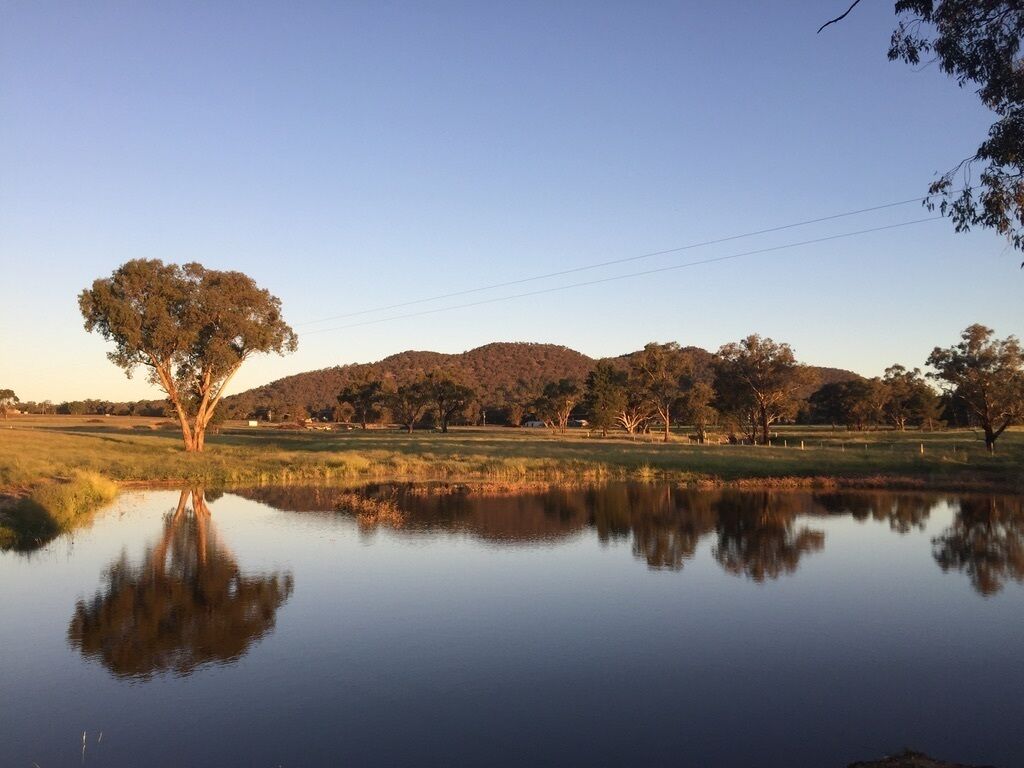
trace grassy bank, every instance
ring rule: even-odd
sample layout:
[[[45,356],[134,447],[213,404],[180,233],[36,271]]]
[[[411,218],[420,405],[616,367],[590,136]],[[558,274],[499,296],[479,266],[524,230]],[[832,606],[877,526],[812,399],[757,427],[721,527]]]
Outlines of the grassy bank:
[[[178,433],[156,422],[116,417],[104,420],[67,417],[35,417],[0,425],[0,492],[17,494],[54,478],[71,478],[78,472],[93,472],[120,483],[201,483],[212,486],[281,483],[338,483],[390,479],[420,480],[445,479],[517,481],[544,480],[662,479],[699,484],[735,483],[739,484],[825,482],[955,489],[1024,490],[1024,431],[1010,431],[1002,437],[997,456],[987,456],[977,436],[967,431],[850,433],[816,428],[783,428],[770,446],[692,445],[682,436],[667,444],[618,436],[602,439],[577,429],[562,437],[541,429],[467,428],[444,434],[382,431],[306,432],[270,428],[232,429],[210,436],[205,454],[184,454]]]
[[[15,548],[31,548],[81,524],[97,509],[114,498],[119,490],[117,484],[95,472],[75,470],[70,477],[45,478],[26,488],[15,489],[4,497],[0,506],[0,549]]]
[[[682,434],[669,443],[618,436],[602,438],[577,430],[561,437],[540,429],[466,428],[447,434],[370,431],[316,432],[237,427],[209,437],[205,454],[185,454],[173,425],[155,419],[50,417],[13,418],[0,426],[0,546],[17,546],[51,537],[80,523],[91,511],[115,495],[118,484],[202,484],[209,487],[270,484],[349,483],[380,480],[481,480],[507,483],[600,481],[616,479],[667,480],[698,486],[733,485],[748,487],[845,486],[1024,492],[1024,431],[1009,432],[1001,439],[997,456],[988,456],[977,436],[969,432],[902,433],[886,432],[852,433],[813,428],[781,428],[771,446],[693,445]]]

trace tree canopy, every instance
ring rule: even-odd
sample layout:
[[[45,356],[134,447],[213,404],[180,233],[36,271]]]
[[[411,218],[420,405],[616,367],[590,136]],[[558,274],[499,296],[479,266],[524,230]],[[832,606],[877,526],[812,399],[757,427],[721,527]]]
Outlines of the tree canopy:
[[[923,61],[934,61],[962,87],[971,87],[995,117],[986,137],[973,153],[931,184],[928,194],[940,196],[939,210],[952,220],[958,232],[975,226],[990,228],[1007,237],[1016,250],[1024,250],[1024,116],[1024,71],[1020,49],[1024,26],[1024,6],[1017,0],[896,0],[895,11],[898,21],[890,42],[888,57],[917,67]],[[819,32],[848,15],[861,0],[854,0],[845,13],[821,26]],[[935,205],[930,198],[926,202],[930,209]]]
[[[534,406],[539,418],[549,425],[557,427],[560,432],[565,432],[573,410],[580,402],[584,395],[584,391],[575,379],[563,378],[556,382],[550,382],[545,385],[541,395],[536,401]]]
[[[363,374],[343,388],[337,397],[339,403],[351,405],[352,415],[365,431],[368,423],[374,421],[378,416],[378,408],[384,402],[386,395],[383,381],[373,378],[369,370],[364,370]]]
[[[995,442],[1008,426],[1024,418],[1024,353],[1018,340],[1012,335],[1002,340],[994,338],[994,330],[975,323],[961,333],[961,342],[949,348],[934,348],[927,362],[936,370],[931,376],[946,384],[953,396],[965,405],[983,431],[987,449],[994,452]]]
[[[718,394],[718,407],[747,422],[750,436],[755,437],[760,429],[759,442],[768,444],[770,425],[782,419],[794,416],[799,402],[799,392],[816,377],[811,370],[797,363],[792,348],[787,344],[753,334],[738,342],[723,345],[719,351],[719,359],[716,364],[715,390]]]
[[[98,279],[78,297],[87,332],[96,331],[115,346],[107,356],[130,377],[139,365],[147,368],[149,380],[165,391],[180,422],[186,451],[201,451],[204,446],[205,432],[226,387],[245,360],[255,353],[290,353],[297,348],[297,336],[281,317],[281,301],[241,272],[210,270],[197,263],[165,264],[159,260],[136,260],[124,263],[107,278]]]
[[[662,344],[651,342],[633,360],[634,377],[640,381],[647,399],[651,406],[662,420],[664,443],[669,441],[671,423],[682,395],[682,381],[684,376],[690,373],[692,366],[688,357],[676,341]]]
[[[463,410],[468,406],[474,395],[473,389],[460,381],[450,372],[439,369],[435,369],[428,374],[425,381],[425,386],[430,395],[431,402],[435,405],[438,422],[442,432],[448,432],[449,423],[454,415]]]
[[[395,419],[407,428],[408,432],[412,433],[416,424],[422,417],[432,398],[432,393],[425,378],[420,378],[411,382],[400,385],[392,392],[386,393],[385,402]]]

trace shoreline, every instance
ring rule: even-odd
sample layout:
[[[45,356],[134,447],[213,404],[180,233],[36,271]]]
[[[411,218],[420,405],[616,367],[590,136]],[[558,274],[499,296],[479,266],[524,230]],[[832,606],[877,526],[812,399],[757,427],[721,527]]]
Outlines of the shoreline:
[[[780,430],[781,446],[694,445],[679,437],[668,444],[595,439],[576,434],[557,436],[522,430],[462,428],[443,435],[351,431],[331,434],[229,429],[211,437],[206,453],[184,453],[179,436],[169,431],[140,430],[135,419],[102,423],[58,418],[9,424],[0,437],[0,547],[7,548],[74,527],[75,521],[122,490],[147,488],[289,486],[354,487],[374,483],[556,484],[596,484],[617,481],[669,483],[696,490],[841,490],[1024,494],[1024,430],[1007,432],[996,456],[988,456],[970,432],[837,434],[814,428],[790,427]]]
[[[671,484],[696,491],[728,490],[745,491],[830,491],[980,494],[1020,494],[1019,488],[994,483],[958,484],[929,483],[916,478],[878,475],[869,477],[810,477],[792,476],[722,479],[713,477],[680,479],[671,477],[612,477],[567,479],[523,478],[507,481],[477,476],[414,477],[380,476],[332,482],[291,481],[238,482],[210,485],[205,488],[227,491],[257,487],[317,487],[342,491],[378,484],[501,486],[505,492],[528,492],[533,489],[555,485],[590,486],[619,482],[654,484]],[[15,490],[0,488],[0,549],[30,549],[84,524],[91,515],[118,497],[121,492],[180,489],[206,485],[200,482],[183,478],[174,479],[114,481],[94,473],[83,473],[73,478],[52,478],[41,481],[33,487]]]

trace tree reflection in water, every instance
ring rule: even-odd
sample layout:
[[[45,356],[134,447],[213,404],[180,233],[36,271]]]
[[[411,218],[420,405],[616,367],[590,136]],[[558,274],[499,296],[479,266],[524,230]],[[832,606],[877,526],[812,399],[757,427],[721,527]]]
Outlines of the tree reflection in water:
[[[553,486],[538,490],[475,488],[469,486],[407,487],[387,485],[368,486],[363,492],[381,503],[397,504],[405,516],[407,530],[466,530],[486,539],[499,539],[507,543],[554,539],[592,527],[602,542],[630,538],[633,554],[653,569],[681,570],[687,560],[693,558],[703,537],[717,535],[714,556],[728,572],[761,581],[794,572],[802,555],[823,549],[824,533],[795,523],[797,516],[825,513],[810,495],[781,492],[701,491],[668,484],[614,484],[583,489]],[[338,509],[354,514],[363,529],[372,517],[362,514],[348,496]]]
[[[954,570],[966,572],[974,588],[982,595],[991,596],[1002,590],[1007,580],[1024,581],[1024,504],[1020,498],[979,496],[962,498],[953,524],[932,541],[934,559],[944,571]]]
[[[653,569],[681,570],[686,562],[694,556],[701,538],[713,529],[717,518],[715,503],[720,494],[695,492],[670,485],[621,485],[593,490],[586,497],[591,523],[601,541],[631,537],[633,554]]]
[[[822,550],[824,546],[824,532],[795,524],[795,519],[801,512],[801,496],[771,491],[729,495],[727,503],[718,504],[717,541],[713,548],[713,555],[727,572],[737,575],[744,575],[758,582],[796,572],[802,555]]]
[[[850,514],[853,518],[861,521],[871,519],[881,522],[887,522],[892,530],[901,534],[909,533],[913,530],[924,530],[932,509],[940,499],[937,497],[910,493],[890,492],[836,492],[815,494],[815,500],[831,514]]]
[[[696,490],[671,484],[611,483],[586,487],[446,484],[379,484],[348,492],[394,502],[403,515],[402,536],[432,531],[460,532],[505,545],[554,541],[591,529],[602,543],[630,541],[633,554],[653,569],[681,570],[696,554],[701,542],[710,539],[712,556],[727,572],[763,582],[796,572],[804,556],[824,549],[824,532],[813,525],[814,520],[845,517],[882,523],[899,536],[924,531],[934,508],[959,502],[959,511],[949,529],[931,542],[935,561],[945,570],[965,571],[977,591],[985,596],[999,591],[1008,579],[1024,580],[1024,517],[1022,497],[978,496],[878,491],[753,491],[733,489]],[[320,489],[244,489],[239,493],[285,510],[338,511],[338,495]],[[360,519],[353,507],[340,507]]]
[[[293,592],[292,574],[243,575],[232,553],[220,542],[210,519],[210,512],[202,489],[182,492],[176,508],[166,516],[162,536],[145,554],[141,565],[132,565],[124,554],[107,569],[104,588],[91,599],[78,602],[68,630],[69,643],[87,657],[97,659],[111,672],[121,677],[144,678],[167,671],[186,676],[202,664],[232,662],[246,653],[251,644],[274,628],[276,612]]]

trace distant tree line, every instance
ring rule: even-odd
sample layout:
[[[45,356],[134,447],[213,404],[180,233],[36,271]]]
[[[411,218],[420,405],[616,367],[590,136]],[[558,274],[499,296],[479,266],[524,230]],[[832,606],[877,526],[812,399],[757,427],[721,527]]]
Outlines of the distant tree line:
[[[501,389],[498,398],[487,399],[467,382],[464,372],[454,368],[408,371],[400,384],[392,374],[376,375],[372,366],[360,366],[337,395],[337,404],[328,409],[314,409],[302,404],[279,409],[282,418],[315,418],[359,424],[364,430],[375,424],[400,424],[410,432],[417,427],[447,430],[450,424],[542,424],[562,434],[573,424],[584,424],[604,435],[616,430],[631,435],[656,431],[667,442],[674,426],[689,426],[693,442],[705,442],[712,430],[731,441],[767,444],[774,426],[783,423],[824,424],[855,431],[887,428],[902,431],[911,428],[929,430],[948,425],[974,427],[983,432],[989,450],[1008,426],[1024,419],[1024,370],[1019,342],[1013,336],[999,341],[991,329],[975,324],[964,331],[960,343],[947,349],[936,348],[925,363],[935,371],[929,374],[894,363],[880,378],[857,377],[821,383],[819,370],[799,362],[790,346],[755,334],[721,347],[715,355],[674,343],[648,343],[639,353],[597,362],[585,377],[561,377],[530,388],[521,378],[519,386]]]
[[[269,399],[247,413],[229,409],[230,416],[278,422],[316,420],[349,423],[367,429],[374,425],[398,424],[410,432],[417,428],[435,428],[446,433],[451,425],[486,424],[542,424],[559,433],[582,423],[603,435],[616,431],[631,435],[656,432],[667,442],[674,427],[688,426],[692,442],[706,442],[711,433],[733,442],[768,443],[774,425],[785,423],[822,424],[849,430],[969,427],[980,431],[990,452],[1008,426],[1024,421],[1024,355],[1016,337],[997,338],[992,330],[976,323],[962,332],[960,342],[948,348],[936,347],[925,362],[931,373],[894,364],[880,377],[868,378],[800,364],[790,346],[755,334],[721,347],[716,354],[674,343],[650,343],[637,353],[595,362],[568,349],[541,345],[510,345],[516,352],[541,350],[580,370],[581,374],[547,380],[504,369],[502,386],[485,388],[473,384],[479,379],[464,367],[444,364],[451,357],[434,353],[409,353],[398,358],[434,365],[381,372],[377,365],[349,366],[331,405]],[[93,399],[61,402],[20,402],[11,390],[0,390],[3,416],[15,407],[26,413],[174,417],[175,411],[169,400],[144,400],[120,403]],[[518,359],[525,363],[531,359],[527,353]]]
[[[173,418],[174,414],[167,400],[161,399],[118,402],[99,399],[83,399],[54,403],[48,400],[22,402],[17,406],[22,413],[35,414],[138,416],[145,417]]]

